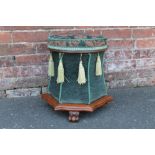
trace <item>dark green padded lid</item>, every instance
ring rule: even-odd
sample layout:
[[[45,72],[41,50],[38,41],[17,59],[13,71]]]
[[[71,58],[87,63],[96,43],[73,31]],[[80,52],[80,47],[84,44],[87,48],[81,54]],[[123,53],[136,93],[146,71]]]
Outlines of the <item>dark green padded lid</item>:
[[[104,52],[108,47],[107,43],[107,39],[105,37],[101,36],[94,37],[92,36],[79,37],[75,36],[59,36],[53,35],[48,37],[48,48],[52,50],[51,51],[61,52],[68,53],[89,53],[100,52]]]

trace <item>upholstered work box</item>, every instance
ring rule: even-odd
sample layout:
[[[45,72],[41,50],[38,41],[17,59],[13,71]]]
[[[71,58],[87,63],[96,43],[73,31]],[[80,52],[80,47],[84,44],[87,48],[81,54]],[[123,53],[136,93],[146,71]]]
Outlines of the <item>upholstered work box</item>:
[[[49,61],[48,76],[49,77],[48,82],[48,94],[43,94],[42,98],[46,100],[49,104],[53,106],[55,110],[60,110],[69,111],[69,121],[77,121],[79,118],[79,111],[86,111],[91,112],[109,102],[112,100],[112,96],[107,96],[107,90],[104,75],[104,63],[103,59],[105,50],[108,48],[107,43],[105,38],[101,36],[96,37],[88,36],[81,37],[71,36],[49,36],[49,42],[48,47],[50,51]]]

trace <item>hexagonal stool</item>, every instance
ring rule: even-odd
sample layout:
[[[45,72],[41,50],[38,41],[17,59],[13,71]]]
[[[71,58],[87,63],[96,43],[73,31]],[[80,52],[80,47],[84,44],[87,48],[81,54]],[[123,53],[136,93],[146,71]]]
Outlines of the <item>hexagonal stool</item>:
[[[105,81],[104,76],[104,68],[103,61],[104,53],[107,48],[106,38],[100,36],[96,37],[88,36],[81,37],[71,36],[49,36],[48,40],[49,40],[48,48],[50,49],[50,55],[48,73],[49,77],[48,84],[48,94],[42,94],[42,98],[48,102],[55,110],[68,111],[69,113],[69,120],[74,122],[79,120],[79,113],[83,111],[89,112],[93,112],[93,111],[111,101],[112,101],[112,97],[107,95],[107,90]]]

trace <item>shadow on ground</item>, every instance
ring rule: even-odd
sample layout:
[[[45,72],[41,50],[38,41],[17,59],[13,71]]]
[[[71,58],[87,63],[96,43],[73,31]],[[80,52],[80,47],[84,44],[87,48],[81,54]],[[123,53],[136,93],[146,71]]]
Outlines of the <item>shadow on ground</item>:
[[[102,108],[92,113],[80,113],[80,121],[77,123],[72,123],[68,122],[68,112],[56,112],[45,102],[39,97],[13,98],[15,99],[0,99],[0,128],[12,128],[10,129],[21,128],[31,129],[33,128],[37,129],[48,128],[57,128],[55,129],[61,128],[65,129],[68,128],[72,128],[76,129],[87,128],[87,129],[92,128],[118,129],[123,128],[123,129],[140,128],[155,128],[155,87],[142,87],[144,88],[113,89],[109,90],[109,95],[113,95],[114,101]]]

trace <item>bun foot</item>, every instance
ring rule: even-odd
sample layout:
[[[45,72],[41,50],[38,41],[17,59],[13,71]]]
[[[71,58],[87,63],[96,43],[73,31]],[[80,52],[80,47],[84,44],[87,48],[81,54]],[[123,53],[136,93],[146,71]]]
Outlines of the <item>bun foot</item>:
[[[69,111],[69,119],[68,117],[69,121],[73,122],[77,122],[79,119],[79,112],[71,111]]]

